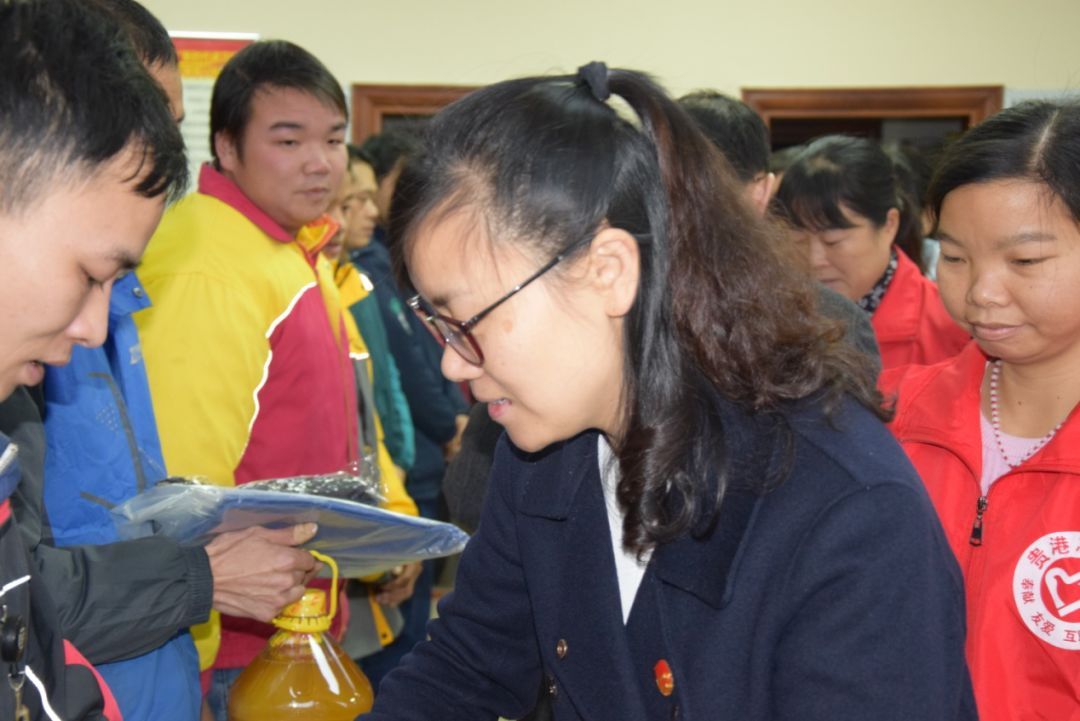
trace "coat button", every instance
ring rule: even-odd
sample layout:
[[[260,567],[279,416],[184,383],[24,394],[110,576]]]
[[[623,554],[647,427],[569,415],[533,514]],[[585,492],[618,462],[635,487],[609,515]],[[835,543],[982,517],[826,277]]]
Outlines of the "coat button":
[[[5,608],[5,616],[0,624],[0,660],[8,664],[15,664],[21,660],[26,649],[27,635],[27,626],[20,616],[6,616]]]
[[[553,676],[549,676],[548,679],[548,687],[547,685],[548,694],[554,699],[557,695],[558,689],[555,680]]]
[[[556,654],[559,659],[564,659],[568,652],[568,642],[564,639],[559,639],[556,645]]]
[[[143,288],[136,286],[132,290],[134,296],[138,298],[142,298],[144,294]]]

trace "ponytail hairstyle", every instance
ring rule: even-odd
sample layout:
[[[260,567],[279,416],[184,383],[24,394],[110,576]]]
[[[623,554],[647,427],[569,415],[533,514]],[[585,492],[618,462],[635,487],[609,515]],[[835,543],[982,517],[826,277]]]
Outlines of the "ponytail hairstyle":
[[[790,451],[792,438],[782,421],[784,405],[815,394],[831,405],[848,392],[876,411],[880,406],[871,369],[860,354],[842,343],[842,332],[816,315],[816,291],[790,263],[781,262],[781,244],[740,198],[741,186],[724,160],[684,111],[644,74],[591,63],[574,76],[525,78],[503,82],[475,91],[438,114],[428,127],[425,151],[408,163],[397,186],[389,228],[399,265],[408,261],[418,227],[465,209],[487,224],[491,242],[516,244],[547,260],[576,243],[570,264],[604,224],[625,230],[638,241],[641,277],[636,298],[625,323],[621,439],[613,440],[622,476],[616,494],[625,513],[623,546],[639,553],[686,533],[705,534],[713,528],[729,477],[724,428],[717,405],[718,394],[749,414],[775,414],[782,446]],[[609,96],[618,96],[632,111],[628,120],[607,103]],[[763,479],[760,491],[784,479]]]
[[[895,207],[899,213],[899,224],[894,242],[910,254],[912,236],[921,234],[921,220],[915,199],[909,197],[898,176],[903,170],[898,170],[889,156],[877,142],[866,138],[844,135],[829,135],[814,140],[800,152],[785,172],[772,204],[773,212],[792,227],[815,232],[853,227],[853,223],[845,217],[841,205],[866,218],[878,229],[886,223],[888,211]],[[921,262],[921,251],[910,258],[917,263]]]
[[[969,130],[945,150],[930,185],[928,193],[928,206],[937,220],[945,196],[957,188],[968,184],[1010,179],[1027,180],[1045,184],[1067,207],[1074,220],[1080,223],[1080,102],[1027,101],[1003,110]]]

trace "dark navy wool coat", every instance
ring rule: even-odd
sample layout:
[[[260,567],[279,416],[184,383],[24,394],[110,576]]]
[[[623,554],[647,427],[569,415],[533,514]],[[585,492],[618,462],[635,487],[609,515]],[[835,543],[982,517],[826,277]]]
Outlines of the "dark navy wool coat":
[[[794,443],[786,446],[774,420],[748,416],[721,401],[732,488],[753,487],[787,459],[793,460],[787,480],[767,494],[729,490],[714,533],[703,539],[683,538],[655,549],[627,624],[623,619],[597,460],[597,433],[589,432],[529,457],[501,440],[480,526],[462,558],[455,592],[445,599],[429,628],[432,641],[421,645],[382,683],[370,720],[520,718],[536,703],[538,687],[546,690],[558,721],[714,720],[891,721],[975,719],[975,711],[964,656],[964,607],[961,576],[922,484],[902,452],[877,418],[850,402],[829,423],[817,408],[805,406],[784,416]],[[666,667],[671,673],[665,696],[657,677]]]

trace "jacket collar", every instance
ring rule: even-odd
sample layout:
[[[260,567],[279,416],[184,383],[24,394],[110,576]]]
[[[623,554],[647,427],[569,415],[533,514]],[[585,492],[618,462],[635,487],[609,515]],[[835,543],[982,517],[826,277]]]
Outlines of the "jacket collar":
[[[537,453],[527,453],[514,447],[514,453],[527,462],[544,466],[544,473],[529,473],[529,481],[523,492],[521,509],[524,514],[555,520],[563,521],[569,518],[578,489],[587,478],[599,484],[599,475],[597,449],[597,431],[587,431],[571,439],[557,443]]]
[[[241,214],[274,240],[284,243],[290,243],[295,241],[308,258],[309,263],[314,264],[319,252],[340,228],[339,224],[326,214],[301,227],[295,237],[283,228],[251,200],[232,180],[206,162],[201,169],[199,179],[199,192],[214,198],[228,205]]]
[[[380,239],[384,233],[381,227],[377,227],[370,242],[366,245],[350,251],[350,259],[365,270],[376,287],[382,285],[389,288],[396,288],[396,283],[392,277],[390,252]]]
[[[899,392],[911,394],[908,398],[901,397],[895,432],[901,441],[912,441],[946,448],[968,466],[973,476],[978,478],[982,473],[981,388],[988,359],[976,343],[972,341],[952,360],[937,366],[913,369],[914,374],[924,374],[923,382],[903,383]],[[1030,459],[1010,473],[1040,471],[1076,473],[1080,468],[1080,405],[1074,409],[1053,439]]]
[[[727,605],[734,591],[735,573],[744,551],[743,541],[752,526],[762,499],[761,495],[739,490],[731,490],[726,493],[714,531],[704,538],[682,537],[657,548],[655,553],[656,573],[659,579],[697,597],[707,604],[718,609]]]
[[[879,341],[912,339],[917,336],[923,311],[923,299],[920,287],[925,280],[912,260],[911,261],[902,250],[896,248],[898,262],[895,273],[877,309],[870,317],[874,329]]]
[[[784,461],[784,451],[775,442],[776,423],[787,423],[786,416],[778,418],[745,413],[730,402],[717,397],[716,407],[722,419],[729,462],[728,488],[716,523],[711,533],[701,537],[686,535],[655,548],[653,563],[657,577],[664,582],[690,593],[717,609],[727,604],[733,591],[734,572],[742,555],[743,541],[751,527],[762,498],[762,479],[774,477]],[[552,465],[545,474],[529,474],[536,481],[524,489],[521,510],[528,515],[562,521],[577,517],[574,501],[583,482],[600,484],[596,431],[591,431],[527,457],[531,461]]]
[[[294,240],[293,236],[260,208],[229,178],[206,162],[201,168],[198,183],[198,192],[215,198],[235,209],[273,239],[283,243],[288,243]]]
[[[722,608],[729,602],[734,590],[734,581],[739,562],[744,553],[745,543],[764,497],[762,489],[766,479],[774,479],[785,463],[785,449],[778,444],[777,426],[789,424],[787,415],[749,414],[726,400],[717,398],[716,407],[721,419],[728,462],[727,488],[714,528],[706,535],[684,535],[669,543],[659,546],[655,552],[655,572],[660,580],[693,595],[714,608]]]
[[[135,272],[130,271],[115,281],[110,298],[109,314],[111,327],[121,318],[132,315],[139,310],[149,307],[151,303]]]
[[[337,286],[343,307],[349,308],[365,299],[369,294],[369,287],[365,285],[366,277],[362,275],[352,263],[347,260],[340,260],[335,263],[331,263],[335,285]]]
[[[325,214],[302,227],[297,233],[296,242],[308,257],[309,261],[315,259],[321,250],[340,229],[340,225],[329,216]]]
[[[910,380],[905,379],[896,391],[900,394],[894,431],[900,441],[914,441],[946,448],[960,459],[977,479],[981,473],[982,461],[982,446],[980,428],[980,390],[987,358],[973,341],[951,360],[944,364],[928,367],[913,367],[907,370]]]

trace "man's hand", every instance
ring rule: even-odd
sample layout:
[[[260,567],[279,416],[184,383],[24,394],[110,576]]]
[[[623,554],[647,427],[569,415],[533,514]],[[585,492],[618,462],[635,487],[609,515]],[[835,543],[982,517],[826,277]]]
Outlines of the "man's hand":
[[[444,444],[442,448],[445,462],[449,463],[460,451],[461,449],[463,434],[468,423],[468,415],[461,414],[456,416],[455,421],[456,432],[454,436],[451,440]]]
[[[382,605],[395,607],[409,598],[413,595],[415,585],[422,569],[422,562],[414,562],[398,567],[395,571],[392,579],[380,585],[375,593],[375,600]]]
[[[210,563],[213,580],[213,608],[225,614],[269,622],[287,605],[301,598],[307,584],[322,566],[309,552],[293,547],[311,539],[317,532],[317,525],[310,523],[274,530],[258,527],[220,534],[205,547]]]

